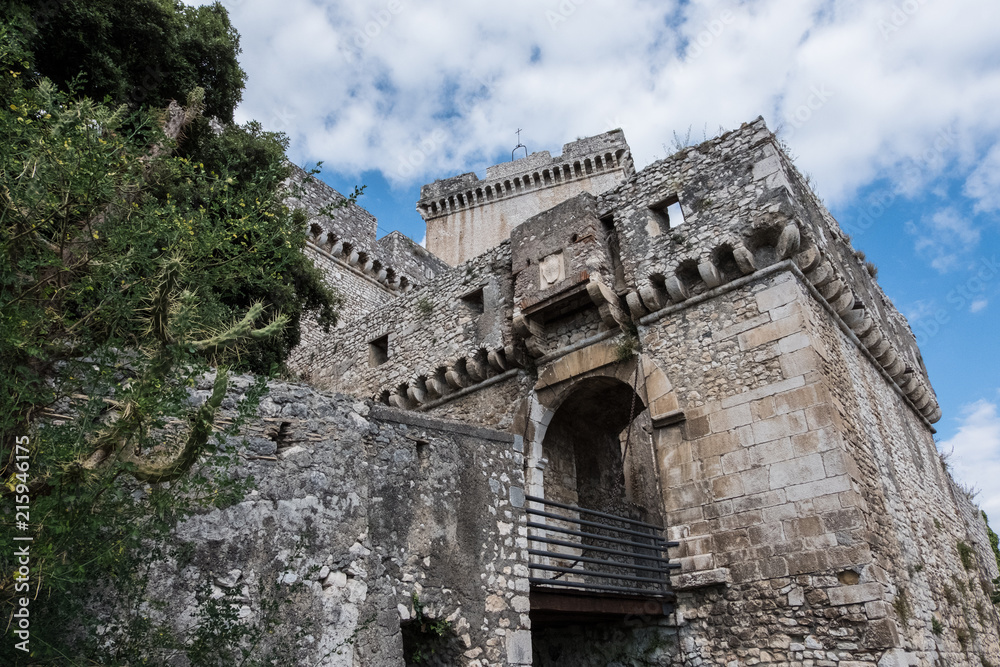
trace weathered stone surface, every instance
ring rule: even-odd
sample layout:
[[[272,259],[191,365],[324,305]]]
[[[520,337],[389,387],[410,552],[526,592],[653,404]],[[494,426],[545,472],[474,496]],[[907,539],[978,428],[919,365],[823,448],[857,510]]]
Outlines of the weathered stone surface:
[[[461,658],[484,665],[524,659],[526,643],[512,632],[531,632],[536,663],[560,652],[566,664],[789,665],[871,667],[900,647],[920,663],[980,667],[955,638],[959,629],[977,633],[976,650],[998,665],[996,626],[944,604],[937,582],[969,577],[955,555],[957,542],[988,545],[981,517],[941,470],[927,421],[941,418],[911,331],[868,272],[827,211],[813,198],[761,120],[654,164],[594,196],[546,186],[544,171],[521,174],[517,161],[493,174],[526,201],[563,192],[512,230],[486,242],[485,252],[406,291],[387,278],[391,299],[370,298],[368,311],[311,344],[313,377],[353,394],[472,424],[495,426],[523,438],[519,461],[525,494],[643,515],[681,543],[669,553],[683,568],[672,577],[678,595],[674,649],[657,653],[651,646],[664,625],[650,617],[620,629],[528,628],[536,611],[491,589],[490,613],[510,613],[509,627],[477,646],[471,634]],[[465,175],[431,187],[439,217],[457,229],[464,215],[473,229],[505,207]],[[513,514],[496,529],[525,549],[532,532],[515,536],[519,494],[496,479],[489,491],[504,494]],[[347,241],[340,255],[356,253],[381,286],[373,259]],[[280,448],[280,465],[315,456],[306,449]],[[904,588],[911,608],[909,620],[900,619],[896,597]],[[711,585],[686,587],[713,571],[729,573]],[[371,346],[387,342],[388,360],[374,365]],[[981,587],[971,586],[969,604],[988,604]],[[410,452],[388,452],[389,461],[421,461]],[[997,576],[984,550],[980,579]],[[486,564],[479,576],[487,582],[502,575]],[[931,614],[943,627],[940,637],[931,632]]]

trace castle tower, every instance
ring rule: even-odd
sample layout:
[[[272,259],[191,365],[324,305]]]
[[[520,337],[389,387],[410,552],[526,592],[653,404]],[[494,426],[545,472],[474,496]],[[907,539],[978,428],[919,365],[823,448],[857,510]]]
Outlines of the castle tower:
[[[518,160],[489,167],[485,179],[481,181],[473,172],[423,185],[417,208],[427,225],[427,249],[450,265],[455,266],[492,248],[509,238],[511,230],[529,218],[583,192],[599,195],[619,185],[634,173],[629,147],[621,130],[617,129],[605,133],[565,144],[561,155],[554,158],[546,151],[537,152]]]

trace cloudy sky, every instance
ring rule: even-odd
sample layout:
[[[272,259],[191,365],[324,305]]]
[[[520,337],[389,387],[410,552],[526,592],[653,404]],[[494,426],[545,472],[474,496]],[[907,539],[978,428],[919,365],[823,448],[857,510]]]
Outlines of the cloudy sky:
[[[302,164],[324,163],[324,179],[342,191],[368,184],[362,204],[379,218],[381,234],[396,228],[420,241],[425,229],[414,208],[420,184],[509,159],[517,128],[529,149],[559,153],[562,143],[621,126],[639,168],[671,152],[677,138],[697,142],[760,116],[787,141],[798,164],[859,248],[880,267],[879,282],[912,323],[945,415],[938,425],[940,447],[954,450],[954,467],[965,483],[980,488],[983,508],[1000,517],[1000,176],[1000,4],[992,0],[772,0],[677,2],[666,0],[507,0],[503,2],[424,0],[225,0],[245,49],[240,59],[250,78],[238,116],[289,134],[292,158]]]

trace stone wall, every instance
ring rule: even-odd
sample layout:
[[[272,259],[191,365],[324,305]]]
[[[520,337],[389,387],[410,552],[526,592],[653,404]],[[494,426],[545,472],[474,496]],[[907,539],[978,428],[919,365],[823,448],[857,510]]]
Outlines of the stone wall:
[[[304,637],[283,664],[393,666],[403,665],[404,641],[411,641],[416,601],[429,619],[448,621],[434,660],[420,664],[458,665],[531,665],[525,532],[520,508],[523,504],[522,457],[516,439],[506,434],[376,407],[339,395],[323,394],[302,385],[272,384],[257,420],[244,429],[237,476],[253,476],[257,486],[243,502],[186,520],[176,530],[176,539],[186,546],[186,560],[160,568],[154,577],[153,598],[168,602],[159,617],[182,630],[197,615],[204,584],[217,596],[232,593],[242,619],[252,623],[264,613],[261,594],[275,602],[288,598],[279,608],[282,633],[262,638],[261,652],[302,629]],[[240,377],[237,392],[248,384]]]
[[[598,213],[612,218],[618,237],[625,281],[633,292],[627,299],[636,316],[684,301],[793,255],[813,285],[864,342],[866,348],[931,423],[941,416],[912,334],[905,321],[878,286],[833,219],[807,187],[760,118],[753,123],[650,165],[617,189],[599,197]],[[683,212],[683,224],[668,221],[662,213],[662,203],[676,201]]]
[[[509,263],[509,243],[502,246],[440,276],[429,286],[409,292],[326,337],[316,351],[313,379],[330,387],[406,407],[444,394],[480,382],[507,370],[504,348],[512,343],[510,328],[511,302]]]
[[[669,532],[680,541],[681,574],[674,580],[686,622],[687,656],[718,662],[736,658],[749,665],[834,660],[858,666],[921,664],[978,665],[979,659],[1000,660],[996,613],[986,600],[986,580],[992,575],[981,521],[967,524],[954,518],[970,514],[968,499],[955,494],[950,477],[941,468],[928,425],[849,331],[809,289],[809,283],[790,267],[711,299],[698,300],[640,328],[644,351],[668,371],[686,420],[654,431]],[[961,563],[958,542],[969,544],[976,554],[970,570]]]
[[[652,617],[626,626],[609,622],[593,633],[573,625],[536,628],[536,664],[576,664],[791,665],[878,667],[1000,664],[996,610],[986,599],[996,570],[981,517],[941,464],[933,442],[933,424],[941,415],[910,329],[875,282],[874,276],[759,120],[652,165],[601,196],[561,192],[550,208],[520,223],[499,245],[358,319],[316,343],[312,378],[340,390],[414,412],[498,428],[524,439],[524,487],[534,494],[665,522],[682,568],[672,580],[680,608],[669,624]],[[466,175],[425,187],[421,204],[440,220],[475,210],[498,216],[504,195]],[[489,171],[502,180],[545,161],[537,155]],[[531,174],[521,188],[539,185]]]

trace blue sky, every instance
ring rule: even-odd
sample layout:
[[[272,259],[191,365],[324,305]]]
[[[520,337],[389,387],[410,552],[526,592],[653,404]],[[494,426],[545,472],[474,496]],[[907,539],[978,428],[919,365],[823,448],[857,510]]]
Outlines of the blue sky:
[[[415,208],[420,184],[508,160],[519,127],[528,150],[558,153],[565,141],[623,127],[638,168],[670,153],[675,132],[696,142],[762,115],[789,145],[798,165],[859,248],[880,268],[879,282],[913,327],[945,416],[937,425],[940,447],[954,451],[951,464],[961,482],[980,489],[979,503],[1000,517],[1000,141],[1000,3],[977,0],[770,0],[681,2],[666,0],[508,0],[504,2],[425,0],[283,0],[225,0],[244,47],[241,61],[250,76],[238,120],[255,119],[290,136],[292,160],[309,165],[324,161],[324,179],[342,192],[367,184],[362,204],[379,218],[380,235],[397,228],[419,242],[425,230]]]

